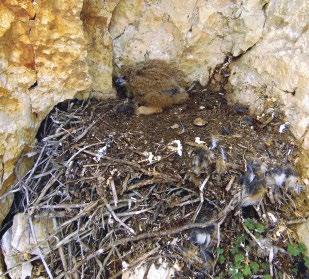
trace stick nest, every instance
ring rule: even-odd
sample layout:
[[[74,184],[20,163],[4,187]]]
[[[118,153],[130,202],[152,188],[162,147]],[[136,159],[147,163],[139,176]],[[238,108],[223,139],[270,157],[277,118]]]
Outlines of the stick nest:
[[[267,273],[292,275],[291,267],[295,264],[294,259],[286,255],[287,243],[294,237],[291,225],[306,217],[300,206],[307,206],[303,197],[287,194],[280,204],[271,204],[266,196],[261,206],[242,209],[239,205],[241,201],[241,190],[238,179],[245,169],[246,160],[254,158],[259,159],[267,157],[274,164],[293,164],[297,156],[297,146],[289,132],[280,134],[277,129],[283,123],[278,113],[271,121],[258,121],[247,114],[246,110],[228,106],[223,95],[206,92],[202,89],[196,89],[191,92],[190,102],[155,116],[123,118],[115,113],[118,100],[101,103],[96,101],[68,102],[54,109],[40,129],[36,151],[36,161],[33,168],[12,190],[21,192],[20,209],[34,217],[40,215],[48,216],[56,225],[56,232],[48,237],[49,252],[43,255],[50,273],[56,278],[121,278],[125,263],[127,268],[132,269],[142,263],[149,266],[162,258],[173,266],[177,265],[176,278],[197,278],[201,276],[227,278],[231,277],[230,270],[234,263],[232,250],[240,235],[244,237],[238,248],[240,254],[245,256],[244,263],[266,263],[266,267],[254,271],[254,275],[262,275]],[[191,164],[190,151],[200,145],[208,146],[214,134],[226,152],[228,167],[224,173],[211,172],[191,180]],[[193,238],[201,232],[210,236],[210,243],[198,244]],[[248,224],[248,220],[262,224],[264,229],[257,234]],[[204,127],[193,126],[195,117],[201,117],[208,122]],[[269,249],[277,249],[273,259],[269,262]],[[182,154],[177,146],[177,141],[181,142]],[[206,143],[195,142],[197,136]],[[268,216],[275,216],[275,221]],[[268,246],[263,244],[267,240]]]

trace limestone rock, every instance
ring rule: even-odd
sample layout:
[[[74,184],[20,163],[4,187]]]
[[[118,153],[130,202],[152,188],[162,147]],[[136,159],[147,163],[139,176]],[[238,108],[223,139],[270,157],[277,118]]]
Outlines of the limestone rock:
[[[236,1],[201,1],[189,0],[184,2],[175,0],[166,1],[120,0],[113,14],[109,30],[113,39],[114,56],[115,62],[118,66],[147,59],[158,59],[175,60],[192,80],[199,80],[202,84],[206,84],[215,66],[223,62],[228,53],[237,56],[252,46],[261,38],[265,16],[263,10],[263,1],[258,0]]]
[[[14,216],[12,227],[4,234],[1,243],[1,247],[6,265],[8,269],[12,268],[21,263],[21,265],[13,269],[9,272],[10,278],[27,278],[27,276],[31,277],[32,268],[32,264],[25,262],[33,255],[39,255],[39,248],[43,254],[48,250],[48,244],[46,240],[53,231],[53,225],[51,219],[43,217],[38,217],[32,221],[34,234],[33,236],[30,226],[29,216],[23,213],[19,213]]]
[[[1,186],[0,190],[0,194],[4,193],[15,179],[14,168],[20,154],[28,149],[35,136],[34,124],[34,120],[31,108],[30,98],[25,94],[14,91],[10,92],[0,87],[0,170],[2,181],[0,181]]]
[[[302,224],[298,227],[297,232],[299,238],[302,243],[304,243],[307,248],[307,256],[309,256],[309,220],[306,221],[306,222]]]
[[[84,0],[81,14],[85,35],[87,42],[87,58],[86,60],[89,68],[89,72],[92,82],[91,88],[96,92],[95,96],[99,98],[105,98],[113,94],[112,79],[113,66],[112,61],[113,58],[112,41],[111,37],[108,31],[108,27],[112,16],[112,13],[119,0],[106,1],[92,0]]]
[[[147,270],[147,265],[139,265],[133,269],[129,269],[123,272],[122,277],[122,279],[141,279],[145,278],[150,279],[168,279],[173,278],[175,277],[175,273],[178,269],[179,271],[179,267],[176,263],[173,267],[167,262],[160,258],[158,264],[151,264],[150,268],[148,269]],[[146,274],[147,271],[147,276]]]
[[[298,139],[303,141],[303,148],[308,149],[309,103],[309,61],[308,57],[309,53],[309,32],[308,28],[309,20],[309,7],[306,0],[288,1],[280,0],[278,1],[271,1],[265,10],[267,19],[265,25],[262,38],[253,48],[232,64],[231,73],[229,80],[231,87],[232,94],[229,95],[230,100],[234,102],[240,102],[250,106],[252,112],[259,114],[270,107],[279,106],[284,111],[293,133]]]
[[[13,201],[13,194],[11,194],[6,197],[1,199],[0,202],[0,209],[1,207],[0,216],[0,226],[1,226],[3,221],[9,212],[11,208]]]
[[[42,0],[38,5],[35,20],[31,30],[30,37],[34,47],[35,57],[35,67],[37,74],[37,86],[29,91],[32,107],[32,111],[40,115],[46,116],[46,112],[49,112],[54,105],[66,99],[73,98],[76,92],[85,90],[90,87],[91,80],[88,73],[86,41],[84,37],[82,22],[80,18],[83,2],[82,0],[59,1],[54,1]]]
[[[35,138],[36,132],[41,122],[53,107],[59,102],[72,98],[79,92],[89,89],[91,82],[87,60],[87,42],[85,38],[83,26],[80,16],[83,4],[83,0],[55,1],[42,0],[38,1],[24,0],[5,0],[0,2],[0,178],[0,195],[5,192],[15,179],[14,167],[20,155],[30,150]]]
[[[1,247],[4,258],[5,266],[6,264],[6,269],[12,269],[9,273],[10,278],[15,279],[22,279],[31,278],[32,272],[33,267],[31,263],[23,263],[24,260],[21,254],[17,252],[12,252],[14,251],[11,243],[12,239],[12,228],[10,228],[3,236],[1,242]],[[19,265],[21,262],[23,264]]]

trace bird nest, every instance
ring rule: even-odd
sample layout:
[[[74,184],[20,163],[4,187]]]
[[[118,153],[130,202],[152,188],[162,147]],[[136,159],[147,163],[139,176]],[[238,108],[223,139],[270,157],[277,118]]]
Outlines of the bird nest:
[[[119,101],[98,102],[94,100],[67,102],[56,107],[42,125],[38,135],[38,142],[34,150],[36,160],[32,169],[15,186],[12,191],[20,193],[18,201],[19,210],[27,213],[30,219],[43,215],[53,220],[54,232],[47,237],[48,247],[39,256],[31,256],[26,260],[45,264],[43,274],[56,278],[133,278],[138,267],[146,267],[141,278],[146,278],[151,269],[163,263],[171,268],[170,272],[176,278],[260,278],[271,275],[277,278],[298,278],[296,266],[302,263],[303,257],[290,255],[287,250],[294,237],[293,226],[303,220],[308,204],[304,195],[282,190],[279,201],[272,203],[267,192],[255,206],[241,207],[244,190],[239,180],[246,172],[248,161],[267,162],[268,169],[288,165],[293,166],[298,154],[297,145],[288,130],[282,131],[283,121],[275,107],[271,113],[258,120],[250,116],[245,107],[227,105],[224,95],[211,93],[201,88],[192,89],[190,99],[187,103],[157,115],[127,117],[116,113]],[[227,161],[225,167],[221,172],[216,166],[207,171],[196,174],[192,173],[192,155],[197,148],[212,149],[215,159]]]

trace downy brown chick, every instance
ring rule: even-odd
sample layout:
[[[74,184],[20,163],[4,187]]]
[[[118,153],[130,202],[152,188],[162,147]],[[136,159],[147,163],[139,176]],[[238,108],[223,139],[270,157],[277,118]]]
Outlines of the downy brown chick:
[[[133,65],[125,66],[121,69],[121,74],[114,83],[121,88],[126,88],[126,93],[128,98],[134,98],[135,101],[139,106],[136,111],[137,114],[152,114],[161,112],[166,108],[183,103],[187,100],[189,96],[185,89],[188,86],[183,72],[171,63],[161,60],[155,60],[157,59],[141,62]]]

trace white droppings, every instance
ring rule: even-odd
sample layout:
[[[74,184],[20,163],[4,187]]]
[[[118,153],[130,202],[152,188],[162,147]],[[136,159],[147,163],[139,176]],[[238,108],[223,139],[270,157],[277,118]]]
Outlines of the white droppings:
[[[154,158],[154,156],[152,152],[145,152],[147,151],[143,152],[143,155],[147,157],[148,155],[147,161],[148,159],[149,163],[152,163]]]
[[[275,217],[273,213],[268,212],[267,214],[269,218],[273,223],[277,223],[278,219]]]
[[[207,247],[210,242],[210,235],[208,233],[202,232],[198,232],[196,235],[196,243],[200,245],[202,245],[206,244]]]
[[[218,145],[218,140],[216,138],[212,137],[211,142],[210,150],[211,149],[215,149]]]
[[[289,123],[290,122],[286,122],[286,123],[280,125],[279,129],[279,133],[281,133],[285,132],[288,127]]]
[[[205,141],[200,140],[200,137],[195,137],[195,143],[200,144],[205,144]]]
[[[278,187],[282,187],[282,186],[284,183],[286,179],[286,174],[282,172],[281,174],[275,174],[274,177],[275,182]]]
[[[170,150],[175,151],[176,151],[179,156],[181,157],[183,153],[183,147],[180,140],[175,140],[171,142],[169,148]],[[174,146],[172,145],[176,145],[176,147]]]
[[[99,162],[102,157],[106,156],[107,152],[107,148],[108,148],[106,144],[105,146],[104,146],[97,151],[95,159],[96,162]]]
[[[126,261],[122,261],[122,270],[127,270],[129,266],[129,265]]]

